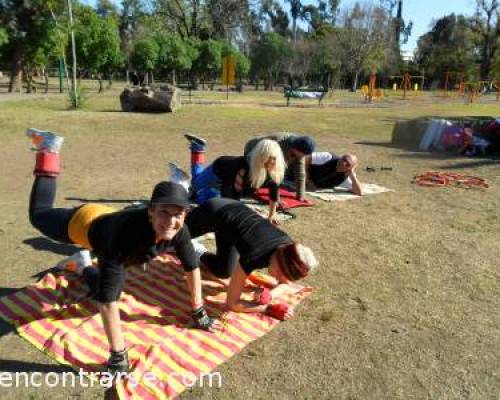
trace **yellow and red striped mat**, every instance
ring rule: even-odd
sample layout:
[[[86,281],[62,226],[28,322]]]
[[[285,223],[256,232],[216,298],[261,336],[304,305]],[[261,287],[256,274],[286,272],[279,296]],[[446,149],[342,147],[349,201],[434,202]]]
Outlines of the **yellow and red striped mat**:
[[[145,270],[141,267],[129,267],[125,289],[120,300],[122,327],[126,339],[132,371],[130,376],[118,382],[116,389],[120,399],[157,399],[174,398],[199,378],[215,371],[217,367],[242,350],[246,345],[269,332],[279,321],[261,314],[240,314],[224,311],[225,289],[221,283],[214,281],[204,281],[203,289],[209,314],[222,320],[223,328],[213,334],[192,328],[190,320],[190,298],[180,266],[175,263],[157,262]],[[21,336],[59,362],[87,372],[98,371],[109,355],[109,348],[95,302],[86,296],[87,290],[79,278],[68,276],[47,274],[41,281],[0,299],[0,318],[14,325]],[[310,294],[313,289],[295,284],[279,286],[273,290],[273,299],[285,302],[293,307]],[[244,295],[250,300],[253,295],[250,286]]]

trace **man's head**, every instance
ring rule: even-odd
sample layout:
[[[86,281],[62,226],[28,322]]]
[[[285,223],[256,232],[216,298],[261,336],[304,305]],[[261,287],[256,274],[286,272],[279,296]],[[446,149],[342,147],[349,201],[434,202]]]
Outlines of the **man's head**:
[[[358,160],[356,156],[352,154],[346,154],[342,156],[341,157],[337,164],[337,171],[340,172],[349,172],[356,168],[358,164]]]
[[[315,146],[313,139],[307,136],[291,136],[290,140],[291,140],[288,150],[287,155],[287,160],[293,161],[301,158],[306,155],[310,155],[314,150]]]
[[[285,283],[298,280],[305,277],[318,266],[319,262],[314,255],[311,249],[298,243],[290,243],[292,244],[283,245],[278,247],[273,254],[268,271],[270,275],[277,279],[281,283]]]
[[[153,190],[148,211],[151,223],[156,236],[156,240],[171,240],[183,226],[187,208],[190,205],[188,193],[182,185],[176,183],[164,181],[157,184]]]

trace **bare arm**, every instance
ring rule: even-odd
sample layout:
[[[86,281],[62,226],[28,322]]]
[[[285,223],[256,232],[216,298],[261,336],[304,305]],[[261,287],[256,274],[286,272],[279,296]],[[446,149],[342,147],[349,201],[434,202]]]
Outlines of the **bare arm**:
[[[191,301],[192,309],[195,310],[203,305],[202,290],[201,276],[199,267],[193,270],[185,273],[186,279],[186,283],[191,296]]]
[[[271,200],[269,203],[269,211],[268,220],[272,223],[278,225],[279,223],[279,222],[276,218],[277,202]]]
[[[350,174],[349,174],[352,184],[351,192],[359,196],[363,196],[361,184],[356,175],[352,170]]]
[[[243,270],[239,262],[232,274],[227,293],[227,298],[226,302],[227,308],[231,310],[231,311],[248,313],[253,312],[258,312],[265,313],[267,306],[265,305],[257,305],[253,303],[247,302],[240,299],[247,276]]]
[[[121,328],[121,323],[118,302],[114,301],[109,303],[98,303],[98,308],[102,318],[104,330],[108,339],[109,344],[112,351],[121,351],[125,349],[125,344],[123,334]]]

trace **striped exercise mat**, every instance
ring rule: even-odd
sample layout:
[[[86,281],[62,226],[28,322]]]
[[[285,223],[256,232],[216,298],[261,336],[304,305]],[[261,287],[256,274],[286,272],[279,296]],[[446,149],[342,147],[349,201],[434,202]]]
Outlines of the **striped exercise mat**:
[[[125,289],[120,300],[121,319],[132,370],[130,374],[117,381],[116,390],[120,399],[157,399],[174,398],[205,376],[213,376],[218,366],[239,352],[248,344],[269,332],[279,321],[262,314],[243,314],[224,312],[225,288],[219,281],[204,281],[203,289],[209,314],[222,320],[222,329],[214,333],[205,332],[192,327],[190,301],[181,266],[171,257],[154,263],[145,269],[138,266],[129,268]],[[88,298],[86,288],[80,278],[68,275],[54,275],[49,273],[39,282],[0,299],[0,318],[15,326],[19,335],[56,360],[88,375],[101,369],[109,354],[109,348],[95,301]],[[274,301],[283,301],[294,307],[312,292],[311,288],[292,284],[279,286],[272,290]],[[253,297],[255,288],[250,282],[242,297],[250,301]]]

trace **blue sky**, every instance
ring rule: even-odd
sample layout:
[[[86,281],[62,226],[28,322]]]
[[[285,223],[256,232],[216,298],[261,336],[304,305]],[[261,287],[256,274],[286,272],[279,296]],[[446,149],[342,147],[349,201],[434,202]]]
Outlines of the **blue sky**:
[[[473,15],[475,0],[404,0],[403,5],[403,16],[406,21],[413,20],[413,26],[412,34],[407,44],[403,46],[403,50],[410,51],[414,50],[419,36],[427,32],[433,19],[437,19],[453,12],[457,14]],[[353,4],[356,0],[341,0],[341,7],[349,6]],[[313,4],[317,2],[316,0],[303,0],[303,4]],[[95,0],[85,0],[83,1],[91,5],[95,4]],[[114,0],[114,3],[118,4],[122,3],[118,0]],[[279,1],[284,2],[284,0]]]

